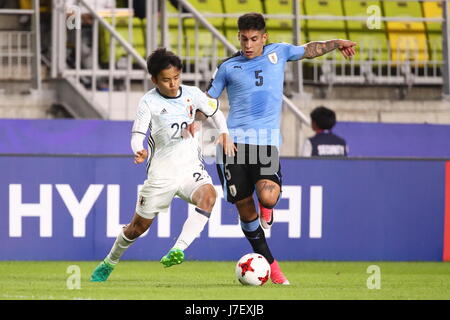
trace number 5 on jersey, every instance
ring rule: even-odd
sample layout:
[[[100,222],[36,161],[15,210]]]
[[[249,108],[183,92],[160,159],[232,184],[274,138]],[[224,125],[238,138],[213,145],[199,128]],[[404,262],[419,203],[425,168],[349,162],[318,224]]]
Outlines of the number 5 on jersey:
[[[255,85],[258,86],[262,86],[263,84],[263,76],[259,74],[262,73],[262,70],[258,70],[256,71],[255,72],[255,77],[258,81],[255,82]]]

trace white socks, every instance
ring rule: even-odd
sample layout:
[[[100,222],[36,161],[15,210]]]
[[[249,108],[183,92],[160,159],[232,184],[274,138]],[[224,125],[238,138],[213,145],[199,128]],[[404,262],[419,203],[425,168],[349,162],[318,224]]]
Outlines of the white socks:
[[[125,251],[132,244],[133,244],[136,239],[132,240],[128,239],[124,234],[124,231],[122,230],[117,237],[115,242],[110,252],[105,259],[109,264],[116,265],[119,261],[119,260]]]
[[[211,213],[201,209],[195,207],[195,213],[191,214],[186,220],[184,224],[181,232],[173,248],[183,250],[187,249],[198,235],[202,232],[205,226],[209,219]],[[124,231],[122,230],[117,237],[111,250],[105,259],[106,262],[112,265],[116,265],[119,261],[121,257],[128,248],[134,243],[136,239],[132,240],[128,239],[124,234]]]
[[[189,247],[196,237],[201,233],[209,219],[211,213],[196,207],[195,210],[196,212],[190,215],[186,220],[184,224],[181,232],[173,248],[176,249],[184,250]]]

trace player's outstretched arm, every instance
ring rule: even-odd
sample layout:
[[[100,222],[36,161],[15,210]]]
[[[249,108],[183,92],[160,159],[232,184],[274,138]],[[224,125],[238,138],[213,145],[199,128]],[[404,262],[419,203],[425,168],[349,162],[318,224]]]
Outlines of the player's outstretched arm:
[[[310,59],[321,56],[336,49],[339,49],[343,56],[348,59],[354,56],[356,52],[354,48],[356,45],[354,41],[337,39],[336,40],[320,41],[316,41],[310,42],[304,45],[305,51],[303,58]]]

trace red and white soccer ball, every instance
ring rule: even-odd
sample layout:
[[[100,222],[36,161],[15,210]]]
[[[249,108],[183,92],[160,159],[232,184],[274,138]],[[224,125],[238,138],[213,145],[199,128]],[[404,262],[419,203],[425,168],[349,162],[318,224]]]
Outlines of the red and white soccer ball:
[[[240,258],[236,265],[236,269],[235,270],[238,281],[243,285],[260,286],[266,283],[270,278],[270,274],[271,270],[268,262],[262,255],[255,253],[249,253]]]

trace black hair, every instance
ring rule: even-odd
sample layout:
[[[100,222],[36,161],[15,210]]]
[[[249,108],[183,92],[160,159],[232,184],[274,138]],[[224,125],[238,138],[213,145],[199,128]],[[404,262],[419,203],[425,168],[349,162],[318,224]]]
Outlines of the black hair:
[[[310,113],[311,120],[315,122],[318,127],[319,128],[325,130],[329,130],[333,128],[336,123],[336,115],[334,111],[323,106],[320,106],[316,108]]]
[[[152,53],[147,59],[147,69],[150,75],[154,77],[157,77],[159,73],[163,70],[170,68],[172,66],[180,70],[182,70],[183,65],[179,57],[172,52],[168,51],[164,48],[159,48],[152,52]]]
[[[265,32],[266,27],[265,20],[262,14],[254,12],[250,13],[248,13],[243,15],[238,18],[238,27],[239,31],[254,30]]]

